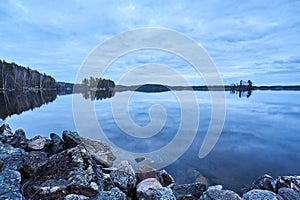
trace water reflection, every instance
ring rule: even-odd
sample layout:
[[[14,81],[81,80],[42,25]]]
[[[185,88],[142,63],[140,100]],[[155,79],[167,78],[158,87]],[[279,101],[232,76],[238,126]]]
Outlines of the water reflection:
[[[20,114],[25,111],[29,110],[33,110],[35,108],[40,107],[44,104],[47,104],[54,101],[56,99],[57,95],[57,91],[55,90],[46,90],[44,91],[40,90],[36,90],[38,91],[34,91],[12,92],[0,92],[0,103],[1,107],[0,114],[0,118],[4,120],[5,119],[9,116],[13,115],[14,114]]]

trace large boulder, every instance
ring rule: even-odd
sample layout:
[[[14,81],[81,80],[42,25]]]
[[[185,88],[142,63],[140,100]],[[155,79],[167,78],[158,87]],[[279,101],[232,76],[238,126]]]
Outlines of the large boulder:
[[[113,162],[116,158],[113,154],[109,145],[104,143],[100,141],[93,140],[86,138],[80,137],[82,143],[92,156],[97,163],[105,167],[112,167],[113,163]]]
[[[199,199],[201,195],[202,195],[205,190],[206,192],[207,187],[206,185],[200,182],[195,182],[197,183],[189,184],[175,185],[173,188],[173,192],[177,199],[186,198],[190,198],[190,199],[194,198]]]
[[[83,195],[88,197],[92,197],[96,195],[103,190],[103,176],[102,171],[98,170],[96,164],[86,150],[81,144],[75,147],[54,155],[48,159],[47,163],[39,167],[36,173],[35,177],[25,183],[23,187],[23,193],[26,197],[30,197],[32,199],[58,199],[63,197],[69,194],[76,194]]]
[[[137,182],[135,173],[132,167],[129,163],[128,161],[123,161],[119,164],[118,168],[110,173],[110,176],[115,185],[119,188],[124,192],[129,195],[130,194],[132,195],[134,192],[135,187]]]
[[[252,190],[246,193],[242,196],[242,200],[278,200],[277,196],[274,192],[266,190],[261,190],[256,189]]]

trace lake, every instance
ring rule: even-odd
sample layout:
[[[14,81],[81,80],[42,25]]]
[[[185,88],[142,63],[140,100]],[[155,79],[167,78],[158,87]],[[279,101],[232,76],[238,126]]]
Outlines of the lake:
[[[193,183],[200,173],[209,179],[212,184],[222,184],[226,188],[241,191],[259,176],[269,174],[274,177],[281,175],[300,175],[300,91],[254,91],[248,99],[244,94],[241,99],[237,94],[226,93],[226,117],[222,132],[216,144],[210,153],[201,160],[198,156],[199,150],[202,144],[211,119],[211,108],[210,93],[206,91],[194,91],[200,111],[198,130],[191,130],[187,128],[183,131],[187,136],[191,132],[196,131],[195,137],[188,148],[179,159],[164,168],[175,178],[177,183]],[[131,94],[127,91],[114,94],[111,98],[94,101],[79,94],[73,94],[83,102],[89,102],[93,103],[94,113],[83,113],[82,117],[87,121],[91,118],[96,118],[108,141],[115,146],[129,152],[149,153],[162,148],[174,138],[181,123],[181,116],[182,112],[175,95],[171,92],[149,93],[136,92]],[[28,138],[38,135],[48,137],[51,132],[61,134],[63,130],[76,130],[78,126],[74,121],[72,105],[73,95],[63,95],[47,101],[47,103],[18,114],[13,114],[0,122],[9,124],[13,130],[20,128],[24,129]],[[150,137],[139,138],[126,134],[115,121],[116,118],[121,123],[126,113],[131,117],[132,121],[142,128],[147,126],[153,120],[149,116],[149,108],[154,105],[158,105],[160,110],[164,112],[166,116],[163,127],[151,127],[158,133]],[[98,135],[98,128],[88,123],[82,125],[87,129],[78,133],[84,136]],[[132,97],[127,102],[129,110],[122,108],[122,104],[111,104],[114,98],[122,99],[126,95]],[[189,96],[185,95],[185,91],[178,91],[182,96],[186,96],[185,102],[189,100]],[[130,129],[132,125],[126,124],[129,119],[124,119],[125,128]],[[119,116],[112,112],[112,108],[124,114]],[[74,112],[85,112],[85,108],[76,108]],[[154,113],[152,117],[160,119],[160,112]],[[118,160],[128,158],[117,155]],[[193,122],[195,118],[186,119]]]

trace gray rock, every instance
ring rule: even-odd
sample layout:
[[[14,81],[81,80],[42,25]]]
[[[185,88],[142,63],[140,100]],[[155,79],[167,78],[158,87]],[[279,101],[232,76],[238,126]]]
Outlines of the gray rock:
[[[62,198],[62,200],[89,200],[90,198],[86,196],[82,195],[72,194],[70,194]]]
[[[251,189],[257,189],[266,190],[275,191],[273,186],[273,182],[274,180],[271,176],[266,174],[267,175],[264,175],[260,177],[252,183]]]
[[[51,149],[52,153],[52,154],[56,154],[63,151],[65,148],[63,140],[56,134],[54,133],[52,133],[51,132],[50,137],[52,141]]]
[[[3,124],[0,128],[0,141],[4,143],[9,143],[13,134],[11,130],[11,129],[8,124]]]
[[[9,144],[4,144],[0,142],[0,158],[3,162],[4,163],[3,167],[5,168],[19,170],[21,169],[23,165],[22,161],[22,157],[25,152],[24,149],[16,148],[15,148]]]
[[[111,178],[115,185],[128,195],[133,193],[131,192],[133,192],[136,185],[136,176],[134,171],[132,167],[128,162],[129,161],[122,161],[119,165],[117,169],[117,170],[111,172],[110,175]]]
[[[113,188],[109,191],[103,191],[95,198],[92,200],[109,200],[107,199],[112,200],[126,200],[129,198],[118,188],[115,187]]]
[[[162,170],[158,172],[158,174],[159,180],[163,187],[166,187],[171,185],[175,183],[174,179],[169,173],[164,170]]]
[[[62,137],[64,141],[66,148],[71,148],[75,147],[80,144],[81,144],[81,140],[77,132],[67,131],[68,130],[64,131],[63,132]]]
[[[34,177],[36,176],[38,168],[47,163],[48,159],[47,154],[44,152],[37,151],[33,151],[31,152],[26,152],[22,158],[23,162],[23,170],[28,176],[33,178]]]
[[[206,192],[207,186],[204,184],[199,182],[197,183],[189,184],[175,185],[173,188],[173,192],[177,199],[185,198],[186,197],[190,198],[192,197],[198,199],[199,199],[201,195],[202,195],[205,190]]]
[[[115,187],[113,182],[112,179],[111,179],[109,174],[104,174],[104,190],[107,191],[108,191]]]
[[[271,191],[265,190],[261,190],[255,189],[253,190],[252,190],[246,193],[242,196],[242,200],[278,200],[278,199],[275,193]]]
[[[100,141],[93,140],[86,138],[80,137],[82,143],[92,156],[97,163],[102,165],[105,167],[112,167],[113,163],[113,162],[116,158],[113,154],[110,146]]]
[[[54,155],[49,158],[47,163],[38,168],[37,172],[35,177],[24,184],[23,189],[23,194],[27,197],[31,197],[31,199],[58,199],[63,197],[69,194],[74,194],[83,195],[88,197],[92,197],[96,195],[103,190],[103,175],[100,170],[98,170],[96,164],[86,150],[81,144],[75,147]]]
[[[136,189],[137,197],[140,199],[151,199],[151,198],[153,195],[154,190],[157,190],[163,188],[159,181],[157,179],[153,178],[148,178],[143,180],[137,185]]]
[[[20,174],[18,171],[9,169],[2,169],[4,170],[0,172],[0,199],[7,199],[22,200],[23,198],[22,194],[20,192],[21,175]]]
[[[199,199],[200,200],[239,200],[241,199],[239,195],[234,192],[230,190],[222,190],[222,185],[221,187],[217,186],[218,187],[209,187],[209,189],[205,192],[203,194]]]
[[[275,191],[277,191],[281,188],[291,188],[300,194],[300,176],[282,176],[273,181],[273,185],[275,189]]]
[[[136,191],[138,199],[145,200],[154,200],[152,199],[162,200],[169,199],[169,200],[173,199],[175,200],[176,199],[172,192],[172,190],[168,188],[162,187],[162,186],[158,180],[154,178],[147,178],[149,179],[145,179],[138,184],[136,188]]]
[[[145,165],[140,165],[142,166],[137,166],[136,170],[137,182],[140,182],[145,179],[150,178],[158,178],[157,175],[157,173],[155,169],[149,166]]]
[[[37,135],[39,136],[36,136],[28,141],[28,145],[27,145],[30,150],[41,150],[45,147],[47,143],[47,139],[44,137]]]
[[[281,188],[278,190],[278,194],[283,198],[281,199],[288,200],[300,200],[300,194],[296,192],[293,189],[289,188]]]
[[[24,130],[20,129],[19,129],[17,130],[16,130],[12,138],[10,143],[13,147],[20,148],[26,148],[27,144],[27,140],[28,140],[26,137]]]

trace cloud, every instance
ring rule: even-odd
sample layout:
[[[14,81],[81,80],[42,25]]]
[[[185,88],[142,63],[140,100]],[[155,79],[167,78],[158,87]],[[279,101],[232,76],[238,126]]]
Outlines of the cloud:
[[[0,5],[0,35],[1,39],[0,58],[9,61],[36,68],[43,72],[50,73],[59,80],[74,81],[76,74],[84,60],[93,49],[107,39],[122,32],[143,27],[164,27],[175,30],[192,38],[204,47],[216,64],[220,72],[227,82],[239,77],[239,75],[263,79],[260,75],[262,70],[270,74],[270,80],[278,80],[274,72],[279,66],[283,67],[288,63],[275,63],[279,60],[288,60],[293,57],[299,57],[300,47],[300,15],[298,15],[299,1],[251,1],[247,2],[231,1],[175,1],[171,2],[161,1],[124,1],[120,2],[104,0],[100,1],[52,1],[41,3],[35,0],[27,1],[17,1],[7,1]],[[295,81],[299,75],[297,70],[295,74],[291,73],[289,78],[284,79],[287,83],[291,80]],[[135,62],[147,63],[147,57],[139,58]],[[162,64],[169,64],[161,56],[162,60],[154,60]],[[174,69],[181,69],[182,65],[177,66],[173,65]],[[256,63],[265,63],[263,69]]]

